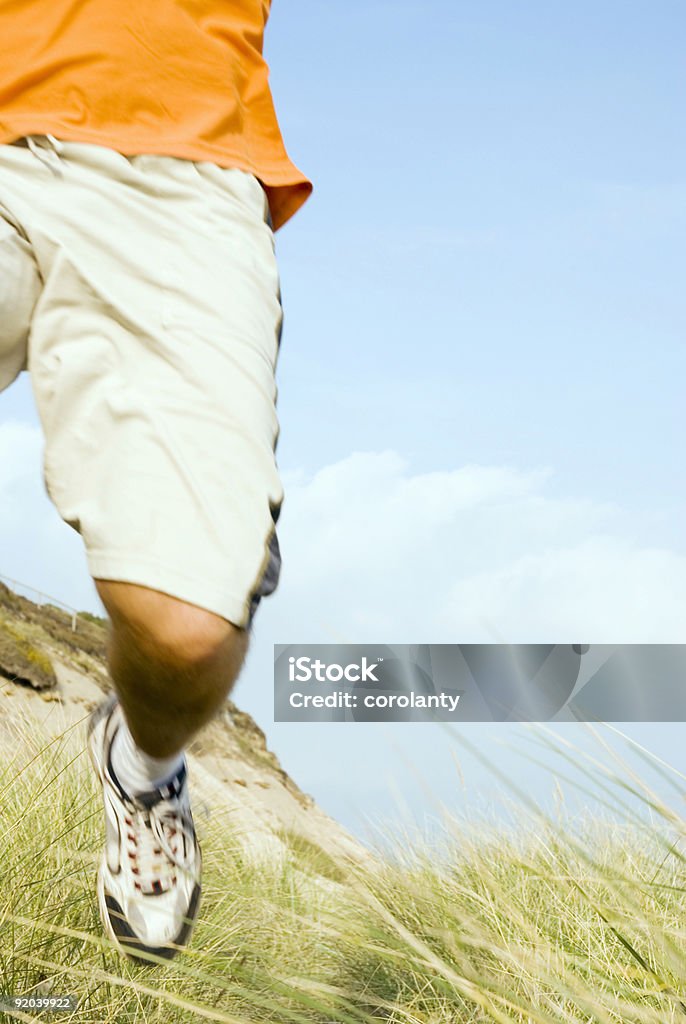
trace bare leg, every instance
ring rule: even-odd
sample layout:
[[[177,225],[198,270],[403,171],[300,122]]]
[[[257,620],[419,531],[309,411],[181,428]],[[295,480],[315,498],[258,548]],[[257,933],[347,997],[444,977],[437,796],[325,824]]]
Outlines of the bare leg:
[[[195,733],[218,712],[230,691],[242,665],[248,646],[247,631],[212,613],[151,589],[128,583],[95,579],[96,587],[110,618],[108,657],[110,673],[132,736],[139,747],[151,757],[166,758],[181,750]]]

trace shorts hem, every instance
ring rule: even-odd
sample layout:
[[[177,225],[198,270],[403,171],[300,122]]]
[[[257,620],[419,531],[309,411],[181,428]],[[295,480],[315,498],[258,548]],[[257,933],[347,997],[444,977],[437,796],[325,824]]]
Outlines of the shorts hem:
[[[97,552],[87,551],[87,561],[90,574],[93,578],[136,584],[161,592],[214,613],[227,620],[239,628],[248,629],[250,602],[249,598],[242,599],[231,593],[220,588],[213,588],[204,581],[165,567],[156,562],[149,562],[138,558],[133,561],[129,558]]]

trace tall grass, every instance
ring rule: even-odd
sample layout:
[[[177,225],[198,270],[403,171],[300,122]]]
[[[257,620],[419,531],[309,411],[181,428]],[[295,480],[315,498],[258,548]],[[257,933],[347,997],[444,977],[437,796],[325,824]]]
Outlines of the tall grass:
[[[525,793],[516,796],[520,820],[517,828],[470,825],[446,817],[441,843],[397,844],[364,870],[333,864],[313,844],[291,837],[291,856],[270,867],[246,860],[226,818],[217,810],[208,818],[195,814],[206,864],[201,919],[189,949],[170,964],[138,965],[120,957],[101,933],[94,887],[102,836],[101,800],[84,750],[81,727],[46,745],[24,735],[14,758],[7,754],[0,778],[0,993],[78,995],[79,1010],[50,1019],[96,1023],[218,1021],[240,1024],[316,1022],[418,1024],[497,1022],[607,1022],[612,1024],[686,1022],[686,873],[681,845],[685,823],[626,769],[614,771],[588,760],[588,790],[608,803],[607,818],[572,823],[562,812],[548,818]],[[654,766],[682,796],[682,778],[653,759]],[[557,745],[557,755],[580,764],[580,752]],[[0,1019],[47,1020],[18,1012]]]

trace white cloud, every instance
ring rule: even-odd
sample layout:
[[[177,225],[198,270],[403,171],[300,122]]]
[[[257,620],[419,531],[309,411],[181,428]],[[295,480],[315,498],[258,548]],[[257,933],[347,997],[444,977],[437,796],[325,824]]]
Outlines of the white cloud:
[[[549,471],[522,472],[508,467],[467,466],[444,472],[412,473],[397,452],[354,454],[306,479],[300,474],[291,474],[280,524],[284,563],[281,594],[274,599],[273,622],[283,641],[489,642],[545,642],[575,638],[596,642],[681,642],[686,621],[686,557],[661,547],[643,547],[633,539],[630,513],[612,504],[551,496]]]
[[[386,642],[545,642],[575,638],[591,642],[682,642],[686,617],[686,556],[659,546],[643,546],[634,539],[630,512],[609,503],[552,496],[552,472],[471,465],[439,472],[413,473],[398,452],[356,453],[307,477],[301,470],[284,474],[286,497],[278,529],[285,561],[278,595],[265,601],[258,616],[259,634],[281,642],[373,641]],[[39,428],[11,422],[0,425],[0,572],[28,583],[80,608],[99,608],[79,537],[61,521],[44,491],[41,469],[42,442]]]
[[[10,421],[0,425],[0,494],[3,500],[0,509],[3,519],[12,510],[9,501],[11,496],[10,489],[33,474],[42,449],[42,442],[39,429],[23,423]]]
[[[45,492],[42,475],[42,435],[39,427],[19,422],[10,421],[0,424],[0,574],[19,581],[76,608],[96,611],[100,609],[94,587],[88,574],[81,540],[76,533],[61,520]]]
[[[581,542],[561,537],[559,548],[539,547],[492,572],[477,574],[455,583],[449,593],[441,626],[447,629],[451,621],[462,623],[466,633],[482,632],[486,638],[511,642],[544,642],[576,638],[593,643],[683,643],[686,630],[686,557],[660,548],[640,548],[628,538],[598,533]]]

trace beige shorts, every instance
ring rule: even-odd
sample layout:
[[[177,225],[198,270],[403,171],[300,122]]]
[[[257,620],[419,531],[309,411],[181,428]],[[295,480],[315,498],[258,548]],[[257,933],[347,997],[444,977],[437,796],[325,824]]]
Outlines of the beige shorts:
[[[259,598],[277,587],[280,563],[275,527],[283,495],[275,458],[278,430],[275,375],[282,320],[279,280],[267,197],[257,178],[242,170],[154,155],[125,156],[104,147],[34,136],[0,148],[0,391],[28,368],[45,439],[43,480],[60,516],[83,536],[92,577],[142,584],[219,614],[239,626],[249,626]]]

